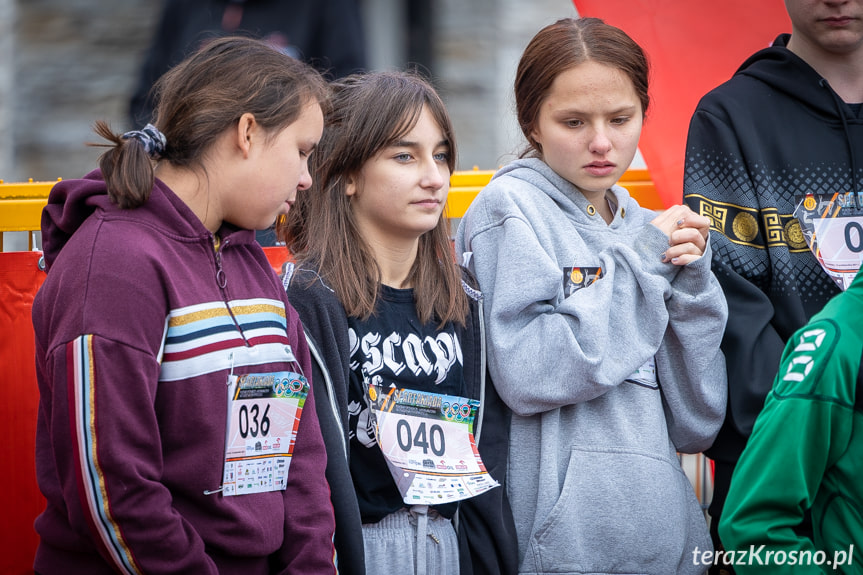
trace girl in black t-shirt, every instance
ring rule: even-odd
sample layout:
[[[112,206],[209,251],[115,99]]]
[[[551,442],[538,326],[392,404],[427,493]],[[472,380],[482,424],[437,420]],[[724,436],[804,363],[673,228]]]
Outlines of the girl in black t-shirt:
[[[486,379],[479,295],[452,256],[448,221],[443,214],[455,161],[455,143],[449,115],[434,88],[413,73],[379,72],[349,77],[333,85],[332,109],[325,117],[324,135],[312,160],[314,187],[299,196],[279,234],[298,262],[286,275],[289,297],[303,321],[316,360],[312,378],[320,403],[319,416],[328,450],[328,474],[337,520],[336,542],[340,571],[374,573],[459,573],[460,567],[475,573],[510,573],[516,571],[514,528],[504,488],[494,488],[471,499],[434,506],[406,504],[377,440],[369,385],[383,393],[405,390],[482,400],[472,431],[485,467],[494,480],[503,483],[508,433],[508,412]],[[422,462],[430,468],[442,463],[431,456],[445,438],[423,434],[411,438],[421,442],[437,441]],[[453,519],[458,512],[457,533]]]

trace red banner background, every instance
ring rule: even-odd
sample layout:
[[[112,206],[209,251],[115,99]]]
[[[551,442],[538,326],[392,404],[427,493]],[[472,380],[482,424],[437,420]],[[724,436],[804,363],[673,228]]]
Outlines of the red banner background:
[[[35,473],[35,436],[39,394],[36,382],[34,350],[34,336],[31,318],[33,298],[44,280],[46,274],[37,267],[41,252],[0,252],[0,363],[2,367],[3,383],[0,388],[0,498],[0,574],[6,575],[31,573],[38,537],[33,527],[34,518],[45,508],[45,501],[37,487]]]
[[[681,203],[682,197],[684,156],[689,120],[700,98],[706,93],[729,78],[748,56],[760,49],[769,46],[778,34],[791,31],[791,24],[781,0],[573,0],[580,16],[595,16],[624,30],[647,52],[651,67],[650,89],[651,105],[640,142],[640,149],[659,194],[665,206]]]

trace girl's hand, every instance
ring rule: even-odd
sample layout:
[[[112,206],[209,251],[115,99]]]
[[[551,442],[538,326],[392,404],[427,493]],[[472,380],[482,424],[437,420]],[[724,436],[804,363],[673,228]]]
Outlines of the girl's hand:
[[[672,263],[676,265],[685,265],[694,261],[703,255],[708,237],[710,223],[709,219],[694,212],[687,206],[677,205],[669,208],[660,214],[651,222],[669,237],[669,248],[662,256],[662,261]]]

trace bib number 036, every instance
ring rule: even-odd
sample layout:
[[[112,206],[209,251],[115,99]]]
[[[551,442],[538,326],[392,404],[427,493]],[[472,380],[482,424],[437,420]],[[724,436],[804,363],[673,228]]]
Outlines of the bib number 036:
[[[421,448],[424,454],[428,454],[429,448],[433,454],[439,457],[443,456],[446,449],[444,432],[441,426],[437,424],[430,424],[427,434],[427,425],[425,421],[420,422],[415,432],[411,428],[410,423],[405,419],[400,419],[397,424],[396,429],[396,436],[397,442],[401,450],[405,452],[410,452],[413,447]]]
[[[259,404],[255,403],[250,407],[243,405],[241,406],[238,413],[238,422],[239,432],[242,438],[263,436],[268,434],[270,427],[270,421],[268,416],[270,405],[267,404],[261,416]]]

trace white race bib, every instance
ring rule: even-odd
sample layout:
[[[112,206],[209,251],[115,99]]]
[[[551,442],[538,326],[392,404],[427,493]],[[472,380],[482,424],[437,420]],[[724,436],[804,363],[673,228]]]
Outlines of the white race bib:
[[[230,375],[228,385],[229,411],[222,491],[223,496],[230,496],[281,490],[286,488],[291,459],[302,411],[309,389],[309,384],[302,375],[291,372],[277,372],[260,374]]]
[[[855,198],[853,194],[836,194],[832,195],[810,194],[801,198],[794,213],[800,224],[802,234],[808,246],[822,267],[841,289],[845,290],[853,280],[863,260],[863,210],[857,205],[863,198]]]
[[[375,384],[367,386],[367,394],[375,422],[377,440],[405,503],[411,505],[435,505],[457,501],[478,495],[499,485],[487,472],[474,442],[473,427],[479,402],[461,397],[403,389],[383,389]]]

